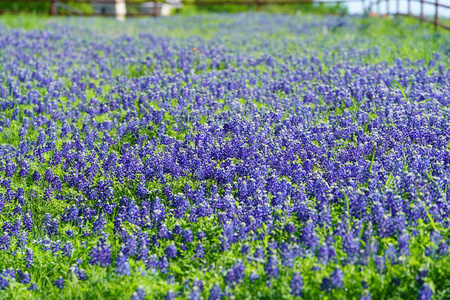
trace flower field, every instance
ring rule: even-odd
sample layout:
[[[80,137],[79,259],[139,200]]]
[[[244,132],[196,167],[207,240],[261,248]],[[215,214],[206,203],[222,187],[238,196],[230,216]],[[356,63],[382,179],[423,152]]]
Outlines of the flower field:
[[[132,19],[122,23],[111,19],[89,18],[39,19],[30,27],[26,16],[15,17],[14,22],[0,20],[0,241],[0,299],[433,299],[450,299],[450,35],[446,32],[435,32],[412,21],[310,16],[251,14],[207,15],[153,19]]]

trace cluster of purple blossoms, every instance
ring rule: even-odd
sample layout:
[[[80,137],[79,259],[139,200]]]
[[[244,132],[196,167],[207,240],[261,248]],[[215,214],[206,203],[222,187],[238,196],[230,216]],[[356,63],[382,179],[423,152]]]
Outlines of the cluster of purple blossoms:
[[[407,280],[390,275],[394,267],[417,275],[409,285],[420,299],[431,299],[434,289],[431,277],[440,272],[418,271],[418,264],[408,265],[410,259],[427,266],[440,263],[449,255],[450,191],[449,105],[450,93],[449,42],[424,34],[422,39],[436,46],[426,59],[413,59],[413,54],[389,60],[383,54],[387,49],[374,46],[358,35],[365,27],[356,21],[336,17],[299,22],[295,16],[246,14],[242,16],[199,17],[188,25],[175,17],[180,26],[211,26],[215,34],[209,39],[199,37],[179,38],[148,32],[145,24],[167,29],[167,20],[134,20],[126,26],[135,26],[141,34],[127,33],[116,24],[117,33],[101,34],[76,20],[63,25],[60,21],[42,30],[7,29],[0,24],[0,221],[0,264],[0,289],[6,290],[20,283],[32,291],[39,289],[33,277],[39,268],[56,263],[62,270],[39,288],[66,289],[72,279],[89,285],[90,271],[102,268],[114,280],[142,277],[143,281],[167,280],[166,298],[215,299],[243,297],[241,290],[270,286],[273,291],[286,290],[294,297],[311,297],[311,287],[315,286],[317,293],[370,299],[378,287],[359,282],[358,294],[350,295],[345,288],[351,278],[346,272],[372,272],[402,288]],[[133,285],[131,299],[145,299],[146,291]],[[333,31],[325,42],[315,37]],[[319,282],[309,282],[311,272]]]

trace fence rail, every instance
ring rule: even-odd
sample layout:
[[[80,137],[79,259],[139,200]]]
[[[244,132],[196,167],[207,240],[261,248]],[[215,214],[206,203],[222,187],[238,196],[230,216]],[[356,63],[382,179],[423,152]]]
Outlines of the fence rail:
[[[262,6],[271,5],[293,5],[316,4],[330,4],[361,3],[364,11],[369,13],[373,12],[373,7],[376,6],[377,15],[381,15],[381,9],[382,5],[386,5],[386,15],[390,15],[390,0],[326,0],[324,1],[298,0],[220,0],[216,1],[212,0],[196,0],[190,1],[182,0],[181,5],[208,6],[234,5],[251,6],[256,6],[259,10]],[[131,0],[40,0],[0,0],[0,3],[12,2],[37,3],[50,3],[50,14],[55,15],[59,14],[62,15],[73,14],[85,16],[101,15],[104,16],[117,16],[117,14],[109,12],[93,13],[85,13],[75,8],[71,9],[69,3],[100,4],[107,4],[112,5],[120,2],[129,5],[142,5],[145,1]],[[418,19],[422,23],[433,23],[436,29],[439,27],[450,30],[450,26],[440,23],[439,16],[439,8],[450,9],[450,5],[440,3],[440,0],[407,0],[408,6],[408,14],[400,13],[400,0],[391,0],[396,2],[396,7],[395,16],[408,16]],[[136,14],[126,12],[126,16],[158,16],[161,11],[161,6],[164,0],[148,0],[154,3],[151,13],[143,12]],[[435,12],[433,20],[426,20],[424,13],[424,4],[435,6]],[[420,16],[413,15],[411,11],[411,2],[420,2]],[[1,14],[8,10],[0,10]],[[369,3],[367,7],[366,2]]]
[[[436,30],[439,27],[450,30],[450,26],[448,26],[440,22],[439,15],[439,8],[450,9],[450,5],[443,4],[439,2],[439,0],[432,1],[426,0],[407,0],[408,6],[408,13],[406,14],[400,12],[399,4],[400,0],[393,0],[397,3],[395,15],[400,16],[398,15],[407,16],[417,19],[422,23],[429,23],[434,24]],[[426,20],[424,12],[424,4],[432,5],[435,6],[435,13],[432,20]],[[377,7],[377,11],[380,16],[382,14],[380,13],[383,2],[386,6],[386,14],[390,16],[390,9],[389,0],[376,0],[375,3]],[[420,13],[418,16],[411,13],[411,2],[416,2],[420,3]],[[374,2],[371,2],[371,6],[372,6]]]

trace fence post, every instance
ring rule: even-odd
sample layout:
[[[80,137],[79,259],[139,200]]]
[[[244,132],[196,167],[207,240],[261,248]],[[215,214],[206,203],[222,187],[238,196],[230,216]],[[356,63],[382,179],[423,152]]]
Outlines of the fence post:
[[[159,2],[155,1],[154,3],[153,10],[153,17],[157,17],[158,16]]]
[[[362,10],[364,16],[366,13],[365,0],[362,0]]]
[[[56,15],[56,0],[50,0],[51,4],[50,5],[50,15]]]
[[[386,15],[389,16],[390,15],[389,10],[389,0],[386,0]]]
[[[262,11],[262,4],[260,0],[256,0],[257,10],[258,12]]]
[[[381,7],[380,0],[377,0],[377,10],[378,16],[381,16],[381,10],[380,5]]]
[[[400,12],[400,5],[399,0],[397,0],[396,5],[396,17],[399,18]]]
[[[125,0],[115,0],[115,16],[117,20],[121,21],[125,20],[126,14],[127,14],[126,9],[126,5]]]
[[[422,24],[424,21],[424,0],[420,0],[421,4],[420,2],[420,18]]]
[[[439,21],[439,15],[438,11],[439,5],[439,1],[437,0],[435,0],[435,16],[434,20],[435,30],[437,30]]]
[[[411,16],[411,0],[408,0],[408,16]]]

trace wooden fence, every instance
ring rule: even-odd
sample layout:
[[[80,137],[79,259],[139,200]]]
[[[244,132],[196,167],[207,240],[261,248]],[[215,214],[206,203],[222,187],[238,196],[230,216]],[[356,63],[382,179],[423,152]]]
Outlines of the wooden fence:
[[[361,3],[364,12],[369,13],[375,13],[380,16],[382,5],[386,5],[386,15],[391,15],[390,6],[390,1],[396,1],[396,11],[392,13],[398,16],[405,15],[419,19],[421,23],[428,22],[433,23],[436,29],[439,27],[450,30],[450,27],[440,22],[439,13],[439,9],[450,9],[450,5],[440,3],[440,0],[407,0],[408,10],[407,14],[400,13],[400,0],[333,0],[325,1],[321,0],[312,2],[309,0],[216,0],[205,0],[183,1],[180,4],[185,5],[203,6],[232,5],[255,6],[259,11],[263,6],[270,5],[302,5],[314,3],[315,4],[344,4],[352,2]],[[50,15],[67,14],[74,14],[88,16],[96,15],[111,16],[115,16],[115,13],[85,13],[74,8],[72,10],[68,3],[105,4],[116,4],[117,0],[0,0],[0,3],[5,2],[17,2],[50,3]],[[133,14],[127,13],[126,16],[159,16],[163,0],[150,0],[147,2],[154,2],[155,4],[152,12]],[[434,18],[431,20],[425,18],[424,9],[424,4],[433,5],[435,8]],[[420,14],[416,15],[412,14],[411,7],[411,2],[420,2]],[[145,1],[127,0],[121,0],[128,5],[140,5]],[[64,10],[61,13],[60,9]]]
[[[400,0],[393,0],[396,1],[396,11],[392,13],[398,16],[401,15],[412,17],[418,19],[422,23],[426,22],[434,24],[436,29],[439,27],[450,30],[450,26],[444,24],[440,22],[439,13],[439,9],[450,9],[450,5],[443,4],[439,2],[439,0],[430,1],[426,0],[407,0],[407,13],[405,14],[400,12]],[[376,11],[377,11],[379,16],[380,14],[383,1],[386,6],[386,14],[389,15],[391,14],[390,7],[390,0],[376,0],[376,2],[371,4],[371,5],[375,4],[377,7]],[[424,5],[426,4],[431,5],[435,7],[434,17],[430,20],[425,17],[424,10]],[[420,3],[420,11],[419,15],[412,14],[411,3],[416,2]]]

